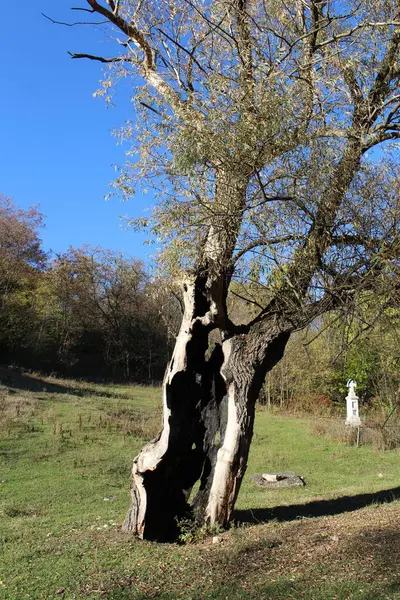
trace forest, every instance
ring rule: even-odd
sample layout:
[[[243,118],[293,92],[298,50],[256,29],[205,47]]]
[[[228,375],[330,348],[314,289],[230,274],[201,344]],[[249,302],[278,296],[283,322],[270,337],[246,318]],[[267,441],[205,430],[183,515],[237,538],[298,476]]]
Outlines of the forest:
[[[39,235],[44,219],[36,207],[23,211],[11,200],[2,196],[0,200],[0,354],[2,363],[65,376],[81,377],[98,380],[106,379],[153,383],[161,380],[169,355],[177,310],[175,298],[162,283],[152,280],[141,261],[100,248],[69,248],[65,253],[54,255],[44,250]]]

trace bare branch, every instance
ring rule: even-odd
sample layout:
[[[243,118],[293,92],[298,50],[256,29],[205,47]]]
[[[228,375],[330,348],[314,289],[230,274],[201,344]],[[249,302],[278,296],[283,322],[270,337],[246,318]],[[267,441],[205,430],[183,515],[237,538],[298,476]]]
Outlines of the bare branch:
[[[340,313],[339,315],[338,315],[324,327],[319,330],[317,334],[307,341],[302,343],[302,345],[304,348],[310,345],[311,344],[333,325],[341,319],[342,315]]]
[[[81,58],[97,61],[103,63],[108,63],[128,61],[128,62],[133,60],[130,57],[126,56],[107,58],[99,56],[89,54],[79,53],[72,53],[68,51],[68,53],[72,59],[83,59]]]
[[[40,14],[47,19],[52,23],[54,24],[66,26],[71,27],[79,25],[102,25],[107,23],[108,21],[107,20],[98,22],[79,22],[79,21],[71,23],[59,21],[53,19],[44,13]],[[95,11],[86,11],[92,13]]]
[[[154,51],[143,33],[131,22],[129,23],[122,18],[94,0],[87,0],[92,9],[96,12],[102,15],[115,25],[136,43],[143,51],[145,59],[144,60],[144,67],[147,72],[155,71],[155,58]]]
[[[194,112],[191,108],[174,89],[170,84],[166,82],[156,69],[155,51],[144,33],[140,31],[133,21],[128,22],[118,14],[114,13],[107,8],[100,4],[95,0],[86,0],[94,11],[104,16],[124,33],[142,50],[144,57],[142,64],[143,70],[143,74],[148,84],[157,90],[169,103],[171,107],[179,117],[185,120],[190,119],[191,126],[195,128],[201,127],[202,115],[198,112]]]
[[[263,200],[256,204],[250,207],[252,209],[256,208],[270,202],[279,201],[286,201],[295,199],[293,196],[286,196],[280,195],[268,196],[266,192],[264,184],[263,184],[259,170],[257,170],[255,174],[260,187],[261,192],[263,196]]]
[[[143,101],[139,101],[141,105],[149,110],[150,110],[162,118],[168,121],[173,122],[173,118],[172,120],[171,117],[166,114],[161,112]]]
[[[95,11],[93,9],[89,9],[81,7],[71,7],[71,10],[74,11],[78,11],[87,12],[91,14],[93,14]]]
[[[179,43],[177,40],[175,40],[164,31],[161,29],[157,27],[156,30],[166,37],[169,41],[175,45],[184,52],[189,55],[190,59],[194,62],[203,73],[207,75],[206,71],[200,64],[194,56],[194,50],[190,51]]]
[[[400,131],[386,131],[382,129],[373,135],[369,136],[364,140],[362,149],[363,153],[367,152],[368,150],[381,143],[387,141],[392,141],[400,139]]]

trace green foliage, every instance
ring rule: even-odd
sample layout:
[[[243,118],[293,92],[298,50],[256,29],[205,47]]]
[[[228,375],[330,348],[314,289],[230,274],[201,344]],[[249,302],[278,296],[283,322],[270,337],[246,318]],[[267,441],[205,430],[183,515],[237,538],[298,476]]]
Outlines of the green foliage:
[[[357,384],[357,394],[363,397],[371,397],[373,388],[373,378],[378,375],[379,365],[379,350],[367,340],[359,340],[358,342],[351,345],[345,354],[345,358],[343,361],[341,370],[338,372],[333,372],[331,387],[332,390],[343,394],[347,391],[346,382],[350,379],[356,380]]]
[[[92,377],[106,376],[118,379],[133,379],[137,381],[161,381],[177,325],[178,307],[176,300],[163,282],[151,281],[141,262],[119,254],[98,248],[71,249],[51,260],[43,252],[37,230],[42,222],[41,217],[34,208],[24,212],[9,201],[0,197],[0,232],[3,236],[0,242],[0,348],[3,362],[12,362],[29,368]]]
[[[280,407],[286,410],[314,412],[329,414],[334,410],[344,411],[345,407],[344,399],[347,393],[346,383],[350,379],[357,381],[357,393],[361,400],[362,409],[372,408],[390,414],[398,403],[400,386],[398,347],[400,336],[399,309],[385,308],[383,301],[373,294],[348,311],[328,314],[311,326],[293,336],[288,345],[283,359],[268,375],[261,399],[263,403]]]
[[[278,289],[287,278],[287,266],[304,245],[322,202],[329,202],[325,192],[338,184],[333,177],[349,139],[358,139],[363,157],[337,197],[338,208],[328,229],[338,237],[360,238],[360,244],[327,244],[312,288],[319,290],[331,282],[324,274],[360,272],[360,255],[371,257],[370,265],[382,261],[381,249],[368,242],[384,237],[390,243],[396,240],[399,209],[397,193],[398,165],[395,148],[392,155],[364,151],[396,138],[398,71],[384,67],[383,56],[390,46],[398,11],[394,2],[322,2],[313,10],[304,2],[294,8],[279,0],[268,3],[185,2],[173,0],[161,5],[151,3],[146,11],[129,1],[122,3],[118,25],[125,33],[131,21],[142,35],[134,39],[139,50],[134,60],[121,53],[121,62],[113,63],[98,95],[109,100],[113,87],[124,78],[130,82],[136,117],[116,131],[117,138],[128,143],[127,159],[115,182],[116,193],[129,200],[140,189],[153,191],[150,214],[127,222],[148,229],[150,240],[160,243],[160,267],[174,275],[195,267],[211,226],[233,233],[231,248],[245,249],[263,263],[264,275],[260,283]],[[243,253],[233,268],[250,283],[254,269]],[[386,286],[393,265],[389,258],[374,283]],[[387,80],[380,92],[385,99],[372,108],[369,103],[378,97],[373,83]],[[240,202],[235,197],[234,188],[237,181],[245,184]],[[152,52],[157,58],[156,64],[145,66]],[[358,98],[351,83],[360,86]],[[369,121],[360,114],[372,112]]]
[[[194,516],[189,516],[186,518],[182,519],[177,522],[179,531],[178,541],[182,544],[191,544],[203,542],[206,539],[222,533],[223,529],[218,525],[211,526],[203,523],[199,523]]]

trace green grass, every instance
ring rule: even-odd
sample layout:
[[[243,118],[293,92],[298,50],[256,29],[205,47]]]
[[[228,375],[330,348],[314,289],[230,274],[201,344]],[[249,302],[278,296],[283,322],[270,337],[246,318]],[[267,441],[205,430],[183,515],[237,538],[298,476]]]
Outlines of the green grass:
[[[261,508],[284,504],[303,503],[323,499],[329,499],[344,496],[375,492],[400,485],[399,451],[379,452],[368,446],[359,447],[347,446],[313,434],[313,421],[309,419],[275,416],[265,411],[257,414],[255,430],[248,469],[238,502],[237,508]],[[293,471],[304,477],[307,485],[303,488],[276,489],[265,491],[252,485],[251,474],[268,471]]]
[[[211,538],[186,546],[138,542],[121,533],[120,526],[129,504],[129,474],[132,459],[146,439],[158,429],[160,414],[159,390],[153,388],[98,385],[14,375],[6,381],[11,391],[0,400],[0,597],[9,600],[66,598],[71,599],[87,598],[187,600],[251,598],[256,599],[353,600],[400,599],[400,502],[368,506],[356,511],[311,519],[290,520],[297,515],[335,513],[342,508],[334,499],[354,495],[361,507],[375,498],[360,496],[397,487],[400,479],[399,452],[382,453],[367,447],[347,447],[313,434],[311,420],[285,417],[259,412],[249,465],[238,501],[237,521],[261,521],[267,516],[280,519],[266,524],[242,524],[219,536],[219,544],[212,544]],[[266,471],[293,470],[305,478],[307,485],[303,488],[265,490],[255,485],[250,474]]]

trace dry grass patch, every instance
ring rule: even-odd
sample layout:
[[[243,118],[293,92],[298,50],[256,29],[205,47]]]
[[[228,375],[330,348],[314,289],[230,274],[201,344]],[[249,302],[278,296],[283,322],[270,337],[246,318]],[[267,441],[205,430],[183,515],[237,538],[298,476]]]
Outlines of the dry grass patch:
[[[388,424],[383,414],[380,419],[366,419],[359,428],[346,426],[343,419],[331,418],[321,418],[315,421],[312,427],[313,434],[327,437],[334,441],[348,445],[369,445],[378,450],[383,451],[400,448],[400,424]]]
[[[400,596],[400,502],[373,506],[355,512],[336,516],[301,520],[283,524],[275,522],[247,527],[238,527],[218,536],[218,544],[214,544],[211,537],[198,544],[186,546],[168,545],[134,542],[117,531],[108,536],[102,536],[102,546],[126,548],[126,555],[132,559],[121,566],[105,561],[82,582],[79,595],[91,599],[101,595],[111,600],[126,598],[141,600],[160,598],[164,600],[226,600],[246,598],[256,600],[398,600]]]
[[[307,586],[319,587],[340,582],[356,582],[375,586],[400,585],[400,503],[377,505],[360,510],[336,516],[302,520],[284,524],[273,523],[250,527],[245,532],[229,532],[224,539],[226,558],[232,574],[237,569],[246,574],[242,582],[244,586],[262,586],[268,581],[276,581],[280,576],[289,577],[295,583],[307,582]]]

